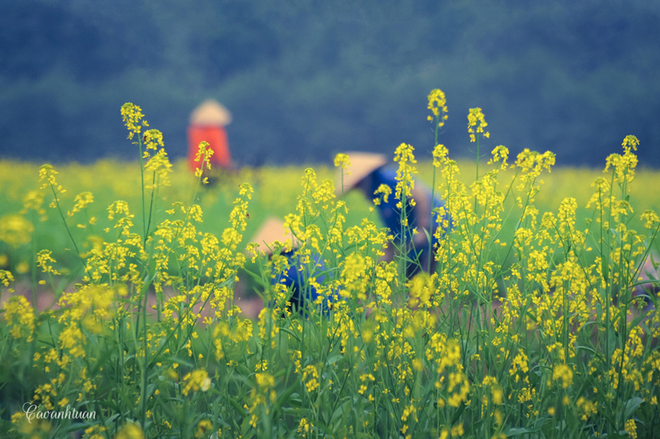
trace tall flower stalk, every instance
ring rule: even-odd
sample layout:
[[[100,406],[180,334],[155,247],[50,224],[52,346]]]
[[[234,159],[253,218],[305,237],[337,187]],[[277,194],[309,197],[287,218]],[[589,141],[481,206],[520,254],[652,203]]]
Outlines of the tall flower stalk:
[[[445,124],[445,122],[448,118],[448,112],[445,95],[443,91],[439,89],[433,89],[428,97],[428,109],[433,113],[426,118],[433,124],[434,130],[433,168],[431,190],[431,205],[429,221],[429,232],[428,236],[429,254],[427,270],[429,273],[431,270],[431,264],[435,263],[433,255],[433,244],[432,231],[434,227],[434,220],[433,222],[434,210],[433,205],[435,198],[437,161],[435,155],[436,150],[444,145],[438,144],[438,138],[440,130]]]

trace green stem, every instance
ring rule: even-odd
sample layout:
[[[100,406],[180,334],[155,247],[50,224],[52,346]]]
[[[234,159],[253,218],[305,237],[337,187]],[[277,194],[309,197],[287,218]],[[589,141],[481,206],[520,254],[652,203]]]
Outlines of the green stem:
[[[476,135],[477,146],[476,167],[476,173],[475,182],[478,182],[479,176],[479,172],[480,150],[480,137],[478,133]],[[478,204],[476,195],[475,194],[474,203],[474,211],[475,215],[477,214],[477,210]]]
[[[72,235],[65,218],[62,212],[56,192],[52,184],[50,186],[52,191],[54,195],[54,200],[56,204],[58,212],[65,226],[67,232],[75,249],[77,254],[81,261],[84,268],[85,262],[81,255],[77,245]]]
[[[479,177],[479,171],[480,151],[480,137],[477,132],[476,141],[477,139],[477,150],[476,169],[476,176],[475,181],[478,181]]]
[[[610,363],[609,343],[610,333],[610,299],[607,286],[609,283],[607,276],[607,274],[604,269],[605,266],[603,250],[604,239],[603,232],[603,214],[602,193],[599,187],[600,235],[600,258],[602,275],[605,279],[606,285],[602,299],[606,314],[605,329],[605,344],[604,348],[608,374],[609,377]]]
[[[36,246],[36,240],[32,238],[31,243],[32,256],[31,277],[31,283],[32,297],[33,307],[36,313],[39,313],[37,297],[37,276],[36,253],[37,255]],[[33,210],[32,218],[35,225],[37,223],[36,219],[36,215]]]
[[[143,353],[142,382],[142,394],[141,399],[142,413],[141,426],[143,431],[145,432],[147,400],[147,381],[150,364],[148,360],[147,349],[147,336],[148,334],[146,308],[147,308],[148,292],[149,288],[147,283],[147,288],[143,288],[144,302],[143,309],[142,307],[143,341],[142,345]]]
[[[431,264],[434,259],[433,254],[433,231],[434,227],[433,220],[433,215],[435,195],[436,169],[433,165],[433,170],[431,190],[430,210],[429,217],[429,223],[428,230],[429,234],[428,238],[429,244],[429,254],[427,271],[431,274]],[[438,137],[439,123],[440,115],[436,116],[435,124],[434,149],[438,144]]]
[[[156,184],[156,172],[154,172],[152,182],[152,186],[153,184],[150,200],[149,213],[146,227],[145,238],[145,246],[146,244],[146,239],[149,235],[150,227],[152,218],[153,208],[155,194],[156,188],[155,190]]]
[[[146,217],[145,194],[144,171],[144,161],[142,145],[142,139],[138,133],[138,143],[140,159],[141,181],[141,190],[142,208],[143,234],[143,242],[146,243],[147,234]]]

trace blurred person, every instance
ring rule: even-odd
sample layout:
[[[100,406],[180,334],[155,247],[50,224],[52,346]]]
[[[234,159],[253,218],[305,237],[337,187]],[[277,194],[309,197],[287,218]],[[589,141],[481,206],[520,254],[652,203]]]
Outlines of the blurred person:
[[[400,200],[395,199],[395,189],[398,182],[396,178],[396,170],[386,167],[387,160],[384,154],[357,152],[349,152],[348,155],[351,166],[346,170],[339,169],[338,181],[336,186],[338,195],[345,194],[357,188],[370,201],[377,197],[381,199],[374,204],[383,223],[394,237],[393,243],[395,247],[400,248],[403,244],[404,225],[402,221],[401,209],[396,206]],[[430,188],[420,185],[417,180],[411,196],[415,201],[414,207],[409,203],[405,210],[409,230],[417,229],[417,233],[404,237],[408,247],[403,250],[407,257],[408,262],[406,270],[409,280],[422,270],[432,274],[435,269],[435,261],[433,257],[433,250],[439,239],[434,235],[440,225],[438,209],[444,207],[445,203],[435,195],[432,200]],[[386,200],[376,194],[382,184],[390,188],[391,193]],[[391,261],[394,257],[394,250],[391,245],[387,247],[384,260]],[[426,233],[431,234],[431,247],[428,238]],[[441,221],[449,218],[446,212]]]
[[[284,270],[273,269],[271,279],[271,285],[283,284],[291,293],[289,300],[292,312],[304,310],[309,304],[315,306],[321,296],[316,287],[308,282],[309,277],[313,277],[318,285],[322,285],[332,276],[325,273],[327,270],[322,256],[317,253],[312,253],[309,263],[304,263],[301,256],[296,255],[300,242],[290,234],[285,232],[284,221],[273,217],[268,217],[250,241],[260,245],[260,250],[266,253],[271,260],[277,257],[286,257],[286,264]],[[320,308],[324,315],[328,315],[333,303],[337,298],[335,293],[328,297],[323,296]],[[305,270],[310,267],[314,267],[314,273],[309,273]],[[280,249],[275,245],[276,241],[285,245]]]
[[[226,108],[216,101],[212,99],[208,99],[195,108],[190,117],[190,124],[188,128],[188,138],[189,142],[188,161],[190,168],[193,172],[202,165],[195,160],[199,149],[199,144],[203,141],[209,142],[209,148],[214,152],[209,160],[212,166],[211,171],[205,170],[204,176],[208,177],[210,182],[216,181],[221,174],[232,167],[227,135],[225,128],[232,121],[232,115]]]
[[[651,252],[644,262],[639,274],[638,281],[633,290],[633,298],[642,298],[642,302],[638,307],[643,312],[650,312],[655,308],[654,301],[659,300],[660,288],[660,272],[659,268],[660,260],[660,256],[655,252]]]

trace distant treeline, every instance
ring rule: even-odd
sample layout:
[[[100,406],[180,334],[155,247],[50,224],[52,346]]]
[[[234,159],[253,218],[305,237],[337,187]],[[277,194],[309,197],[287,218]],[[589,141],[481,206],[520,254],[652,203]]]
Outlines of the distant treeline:
[[[426,95],[434,88],[442,88],[447,96],[450,117],[440,139],[456,157],[473,155],[466,129],[468,108],[482,107],[492,135],[488,149],[503,143],[515,154],[525,148],[555,151],[561,164],[603,165],[606,155],[618,151],[623,137],[634,133],[641,141],[640,159],[646,166],[660,166],[660,3],[643,0],[615,1],[592,0],[522,3],[500,1],[378,0],[345,1],[275,0],[242,1],[230,0],[71,0],[63,3],[44,0],[0,1],[0,158],[87,162],[106,156],[123,158],[137,157],[122,125],[119,108],[129,101],[141,106],[151,126],[164,132],[166,148],[174,159],[186,154],[186,129],[190,111],[206,97],[215,97],[231,110],[235,120],[228,128],[231,151],[237,164],[328,162],[335,152],[355,149],[390,152],[403,141],[416,147],[419,158],[433,147],[433,133],[426,119]]]

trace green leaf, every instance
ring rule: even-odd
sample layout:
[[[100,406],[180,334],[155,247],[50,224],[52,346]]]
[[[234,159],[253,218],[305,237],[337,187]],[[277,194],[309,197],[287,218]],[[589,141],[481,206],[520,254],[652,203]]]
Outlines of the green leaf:
[[[466,406],[465,404],[461,404],[461,406],[456,411],[452,417],[452,419],[451,424],[454,425],[459,419],[462,414],[465,410]]]
[[[280,395],[278,395],[275,406],[274,410],[277,411],[288,401],[291,396],[299,386],[299,384],[297,383],[293,383],[286,391]]]
[[[298,342],[302,342],[301,341],[297,334],[294,333],[288,329],[283,327],[281,327],[280,330],[290,335],[295,338]]]
[[[243,417],[245,417],[247,413],[246,412],[244,408],[240,406],[236,400],[232,398],[227,398],[230,403],[234,408],[235,410],[239,412],[239,414]]]
[[[642,398],[638,397],[633,397],[624,403],[625,417],[625,419],[629,419],[633,416],[632,415],[637,409],[644,401]]]
[[[525,434],[530,434],[535,432],[535,431],[524,428],[512,428],[506,433],[508,438],[509,437],[518,436]]]
[[[601,265],[602,275],[606,283],[610,282],[609,281],[609,260],[603,257],[601,257]]]

